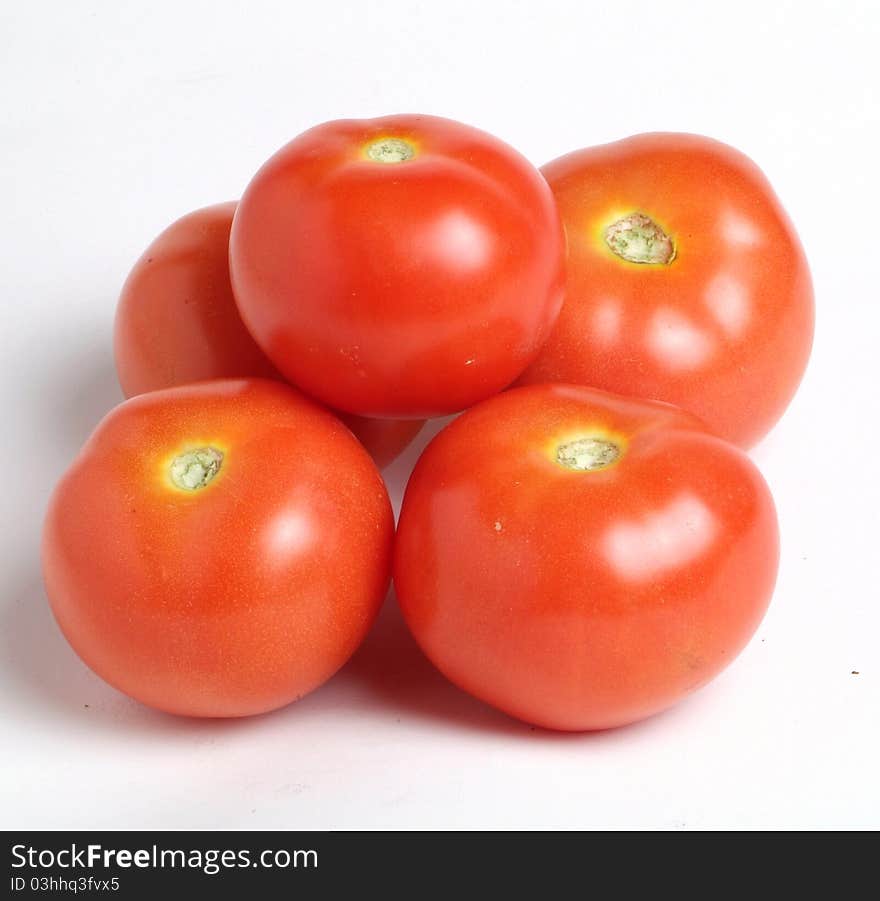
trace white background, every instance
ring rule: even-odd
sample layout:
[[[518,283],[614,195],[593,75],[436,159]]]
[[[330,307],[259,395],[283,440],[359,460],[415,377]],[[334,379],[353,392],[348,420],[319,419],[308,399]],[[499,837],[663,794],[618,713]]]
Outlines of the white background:
[[[308,3],[60,2],[0,6],[0,304],[2,308],[2,558],[0,562],[0,824],[4,827],[784,827],[880,825],[880,592],[877,581],[880,493],[880,297],[877,289],[880,248],[879,12],[874,2],[510,2],[383,0]],[[495,132],[540,164],[568,150],[654,129],[707,133],[741,148],[762,166],[797,224],[813,267],[818,307],[816,348],[801,391],[777,429],[753,453],[775,493],[783,534],[782,568],[772,608],[749,648],[721,678],[672,711],[631,728],[594,735],[554,735],[511,721],[452,688],[421,658],[390,604],[360,653],[335,680],[291,708],[249,721],[197,722],[157,714],[115,693],[84,667],[61,638],[46,605],[37,555],[42,516],[52,486],[99,418],[119,399],[109,340],[116,296],[129,266],[164,225],[193,208],[237,197],[255,168],[282,143],[317,121],[404,111],[448,115]],[[396,503],[417,447],[387,473]]]

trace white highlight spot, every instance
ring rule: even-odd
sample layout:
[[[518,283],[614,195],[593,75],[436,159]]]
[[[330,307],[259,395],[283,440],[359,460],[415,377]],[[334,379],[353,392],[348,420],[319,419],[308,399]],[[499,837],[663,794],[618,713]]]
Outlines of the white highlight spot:
[[[309,518],[303,512],[293,512],[280,515],[269,525],[268,538],[273,552],[288,554],[303,551],[312,544],[314,536]]]
[[[618,524],[608,530],[603,539],[606,553],[618,572],[631,582],[649,581],[697,558],[714,542],[718,529],[717,522],[711,510],[697,497],[691,494],[683,494],[669,503],[666,508],[637,520]]]
[[[493,237],[481,224],[459,211],[452,211],[444,216],[433,226],[431,239],[427,243],[435,252],[442,255],[444,261],[452,264],[457,268],[463,270],[478,269],[484,265],[491,252]]]
[[[724,239],[730,243],[755,246],[761,243],[760,232],[747,220],[732,212],[728,212],[722,220],[721,229]]]
[[[724,332],[733,338],[739,337],[747,325],[750,315],[750,298],[747,291],[732,277],[724,275],[719,275],[708,286],[705,297],[706,303]]]
[[[652,354],[674,369],[686,370],[698,367],[712,352],[712,342],[708,336],[693,325],[687,317],[674,310],[661,308],[656,311],[649,327],[649,340]]]
[[[613,344],[619,336],[622,317],[621,303],[613,299],[607,299],[599,302],[592,314],[592,337],[596,340],[609,344]]]

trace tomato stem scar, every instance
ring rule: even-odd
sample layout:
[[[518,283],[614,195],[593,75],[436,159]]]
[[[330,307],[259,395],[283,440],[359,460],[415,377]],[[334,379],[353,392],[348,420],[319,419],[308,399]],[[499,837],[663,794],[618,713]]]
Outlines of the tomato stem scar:
[[[387,137],[375,141],[367,146],[366,155],[373,161],[387,164],[403,162],[412,159],[415,155],[415,149],[413,145],[403,139],[392,137]]]
[[[560,465],[571,470],[591,472],[607,467],[616,461],[621,456],[621,449],[618,444],[605,439],[589,438],[581,438],[557,446],[556,462]]]
[[[634,212],[614,222],[605,231],[604,236],[607,246],[618,256],[632,263],[667,265],[673,261],[676,255],[676,249],[671,239],[656,222],[643,213]]]
[[[221,452],[211,447],[205,447],[178,455],[172,462],[170,468],[170,478],[174,485],[181,490],[190,491],[195,491],[205,487],[212,481],[221,467],[223,456]]]

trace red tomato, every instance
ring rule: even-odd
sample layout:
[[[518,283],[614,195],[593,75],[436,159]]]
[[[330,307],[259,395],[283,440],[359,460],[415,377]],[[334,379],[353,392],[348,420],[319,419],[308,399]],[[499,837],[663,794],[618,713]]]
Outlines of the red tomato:
[[[381,476],[365,451],[337,419],[280,382],[226,379],[143,394],[120,405],[104,419],[59,484],[50,503],[44,530],[43,557],[46,589],[57,620],[74,649],[92,669],[115,687],[148,705],[173,713],[212,717],[241,716],[268,711],[297,699],[329,678],[356,649],[377,614],[388,585],[394,518]]]
[[[373,458],[377,466],[383,468],[387,466],[401,454],[403,450],[409,446],[424,426],[424,420],[403,419],[405,420],[377,419],[336,412],[341,421],[351,430]]]
[[[237,311],[230,282],[228,259],[229,233],[237,202],[228,202],[197,210],[177,220],[157,237],[137,261],[122,289],[115,320],[114,347],[118,377],[126,397],[206,379],[251,376],[274,378],[281,377],[247,331]]]
[[[424,652],[451,681],[487,702],[530,723],[562,730],[600,729],[628,723],[660,711],[711,679],[741,651],[762,618],[774,585],[778,560],[778,533],[773,501],[759,473],[743,452],[709,433],[697,419],[671,406],[626,398],[583,387],[542,385],[508,391],[467,411],[434,439],[417,464],[403,500],[395,552],[394,579],[402,612]]]
[[[236,308],[229,276],[229,235],[237,202],[229,202],[197,210],[176,221],[155,240],[136,263],[123,288],[118,305],[115,324],[115,356],[120,385],[127,396],[207,379],[254,376],[282,378],[251,337]],[[381,467],[388,464],[411,442],[424,423],[416,421],[372,420],[346,415],[345,421]]]
[[[369,416],[428,417],[457,411],[506,387],[539,352],[561,305],[563,240],[558,217],[547,183],[525,159],[498,139],[468,126],[435,117],[406,115],[377,119],[332,121],[305,132],[273,156],[249,183],[235,215],[230,244],[231,273],[236,300],[251,333],[288,380],[335,408]]]
[[[568,154],[542,169],[555,195],[566,228],[569,251],[565,305],[548,342],[521,382],[576,382],[625,394],[672,402],[699,415],[719,435],[747,448],[765,434],[780,417],[796,390],[807,363],[813,337],[813,295],[807,262],[793,227],[761,171],[746,156],[714,140],[686,134],[648,134]]]

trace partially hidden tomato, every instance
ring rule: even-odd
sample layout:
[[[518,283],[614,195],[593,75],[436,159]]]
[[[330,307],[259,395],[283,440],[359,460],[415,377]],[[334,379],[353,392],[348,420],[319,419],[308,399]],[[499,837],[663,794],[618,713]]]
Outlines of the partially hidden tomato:
[[[342,422],[351,430],[373,458],[377,466],[384,468],[396,459],[413,441],[423,428],[425,421],[408,419],[397,420],[393,419],[378,419],[333,411]]]
[[[421,457],[406,488],[396,540],[394,580],[402,613],[423,651],[454,684],[508,713],[534,724],[561,730],[601,729],[630,723],[664,709],[714,677],[743,648],[761,620],[770,599],[778,565],[778,533],[774,504],[761,475],[742,451],[711,434],[696,418],[669,405],[630,399],[578,386],[543,385],[514,389],[470,409],[436,436]]]
[[[336,418],[282,383],[265,380],[219,380],[142,394],[121,404],[103,420],[58,485],[51,500],[44,528],[43,557],[46,591],[60,627],[75,650],[98,675],[128,695],[163,711],[202,717],[230,717],[260,713],[294,701],[327,680],[354,652],[376,616],[389,582],[394,517],[382,478],[364,449]]]
[[[230,202],[199,209],[175,221],[152,242],[132,269],[121,292],[115,322],[114,345],[117,373],[126,397],[206,379],[241,377],[262,377],[283,379],[250,335],[240,317],[232,293],[228,264],[230,230],[237,202]],[[388,464],[411,442],[424,423],[417,421],[371,420],[346,414],[343,418],[381,467]]]
[[[231,289],[228,261],[229,234],[237,202],[227,202],[196,210],[175,221],[154,240],[136,262],[123,287],[118,304],[114,328],[114,348],[118,378],[126,397],[212,378],[247,377],[281,378],[247,331],[237,311]]]
[[[538,171],[511,147],[480,130],[432,116],[401,115],[369,120],[340,120],[313,127],[277,152],[251,180],[236,211],[230,243],[231,276],[236,300],[247,326],[270,359],[290,381],[334,408],[371,417],[422,418],[455,412],[508,386],[532,360],[547,336],[561,304],[563,249],[562,231],[550,190]]]
[[[800,382],[811,349],[814,317],[813,293],[807,262],[796,232],[761,170],[743,154],[717,141],[693,135],[660,133],[643,135],[567,154],[542,168],[553,191],[566,229],[568,250],[566,294],[563,309],[551,337],[520,383],[571,382],[674,403],[699,415],[717,434],[746,448],[763,436],[781,416]]]

